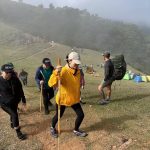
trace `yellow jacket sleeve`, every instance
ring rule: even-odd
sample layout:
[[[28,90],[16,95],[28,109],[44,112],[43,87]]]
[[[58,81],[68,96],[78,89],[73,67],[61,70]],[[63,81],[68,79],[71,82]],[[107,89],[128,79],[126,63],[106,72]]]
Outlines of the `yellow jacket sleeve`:
[[[58,71],[54,70],[48,82],[48,85],[51,87],[56,87],[58,84],[58,77],[57,72]]]

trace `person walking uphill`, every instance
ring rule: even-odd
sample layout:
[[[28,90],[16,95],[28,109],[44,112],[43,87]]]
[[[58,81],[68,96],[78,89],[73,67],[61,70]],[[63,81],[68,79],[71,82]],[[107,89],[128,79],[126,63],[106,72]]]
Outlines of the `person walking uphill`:
[[[61,84],[60,91],[61,91],[59,100],[59,93],[57,93],[56,98],[56,113],[52,120],[51,129],[50,127],[51,135],[56,138],[58,137],[58,133],[55,127],[58,121],[58,104],[60,104],[60,117],[62,117],[67,106],[70,106],[75,112],[77,116],[75,123],[75,127],[73,131],[74,134],[78,136],[84,137],[87,136],[87,133],[80,130],[79,129],[84,117],[84,113],[80,104],[80,78],[81,76],[79,68],[78,70],[78,65],[81,64],[79,54],[75,52],[71,52],[68,56],[68,62],[65,66],[61,68],[61,66],[57,66],[52,75],[48,83],[50,87],[57,87],[59,78],[58,75],[59,72],[60,74],[60,78]]]
[[[28,76],[28,74],[23,68],[19,74],[19,77],[22,82],[24,86],[27,86]]]
[[[52,74],[54,68],[51,64],[51,62],[49,58],[44,58],[42,62],[44,64],[38,68],[36,72],[35,79],[38,86],[40,90],[42,90],[43,102],[44,104],[45,111],[45,115],[48,115],[49,114],[49,110],[48,106],[53,104],[50,102],[50,98],[51,100],[54,96],[54,92],[53,88],[48,86],[48,81],[50,77]],[[42,87],[42,89],[40,88]]]
[[[114,76],[114,66],[110,58],[110,53],[108,52],[104,52],[103,55],[105,63],[104,66],[104,79],[100,85],[99,84],[98,89],[100,93],[101,95],[102,93],[103,99],[102,101],[99,101],[99,104],[104,105],[104,104],[108,104],[110,100],[111,94],[111,86],[114,80],[115,80],[113,74]],[[107,96],[106,98],[103,90],[105,87],[107,91]]]
[[[15,74],[12,66],[8,64],[4,64],[1,68],[1,71],[2,73],[0,77],[0,105],[3,110],[10,115],[11,128],[14,128],[16,130],[17,136],[20,140],[25,140],[27,138],[25,134],[23,134],[20,130],[18,114],[17,110],[18,106],[18,104],[22,98],[25,105],[26,101],[23,91],[21,83],[19,79],[15,76],[12,74]]]

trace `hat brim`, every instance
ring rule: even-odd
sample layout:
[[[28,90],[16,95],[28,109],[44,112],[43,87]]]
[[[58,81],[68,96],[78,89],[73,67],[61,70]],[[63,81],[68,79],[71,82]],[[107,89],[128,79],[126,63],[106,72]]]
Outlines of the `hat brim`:
[[[48,63],[43,63],[47,66],[50,66],[51,64],[49,61]]]
[[[79,65],[80,63],[81,65],[81,61],[79,60],[72,60],[74,63]]]

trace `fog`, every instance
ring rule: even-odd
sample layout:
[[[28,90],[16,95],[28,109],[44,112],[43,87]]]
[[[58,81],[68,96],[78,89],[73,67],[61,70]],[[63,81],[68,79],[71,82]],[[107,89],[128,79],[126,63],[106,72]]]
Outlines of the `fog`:
[[[149,25],[150,27],[150,21],[149,17],[150,11],[150,0],[79,0],[81,1],[73,0],[54,0],[56,1],[50,0],[23,0],[23,2],[28,3],[34,5],[44,4],[44,7],[48,7],[50,3],[53,3],[55,7],[60,7],[67,6],[82,9],[87,9],[90,13],[94,14],[98,14],[101,17],[108,19],[117,20],[121,21],[128,22],[145,25]],[[14,0],[17,1],[19,0]]]

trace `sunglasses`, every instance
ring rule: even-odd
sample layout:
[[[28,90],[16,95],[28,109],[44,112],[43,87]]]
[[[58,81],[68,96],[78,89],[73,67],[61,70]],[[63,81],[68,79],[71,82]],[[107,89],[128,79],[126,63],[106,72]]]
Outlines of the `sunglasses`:
[[[12,74],[12,72],[4,72],[7,74]]]

